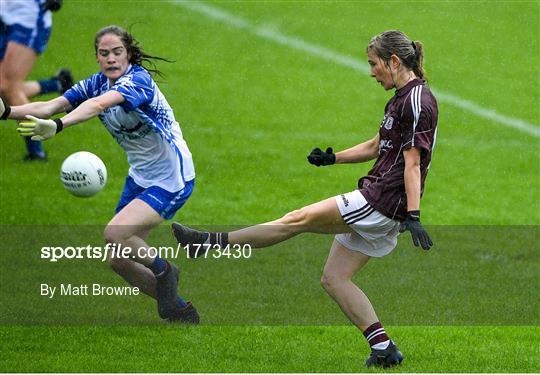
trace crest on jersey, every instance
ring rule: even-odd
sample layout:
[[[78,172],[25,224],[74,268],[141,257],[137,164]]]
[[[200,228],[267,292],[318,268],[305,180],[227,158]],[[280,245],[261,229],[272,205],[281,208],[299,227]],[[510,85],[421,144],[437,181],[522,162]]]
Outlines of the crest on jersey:
[[[385,129],[390,130],[392,129],[393,124],[394,120],[393,117],[385,115],[383,119],[382,127],[383,125]]]

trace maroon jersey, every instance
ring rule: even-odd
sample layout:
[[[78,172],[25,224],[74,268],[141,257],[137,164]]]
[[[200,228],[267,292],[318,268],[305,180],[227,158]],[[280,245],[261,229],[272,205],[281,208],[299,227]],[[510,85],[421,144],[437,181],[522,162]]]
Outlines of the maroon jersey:
[[[379,130],[379,155],[373,167],[366,176],[359,180],[358,186],[367,201],[378,211],[389,218],[404,221],[407,211],[407,200],[404,181],[404,169],[405,165],[403,151],[415,147],[420,149],[421,153],[420,167],[421,177],[421,194],[423,194],[425,180],[429,167],[436,136],[438,112],[436,99],[422,80],[414,79],[398,90],[385,106],[385,114]]]

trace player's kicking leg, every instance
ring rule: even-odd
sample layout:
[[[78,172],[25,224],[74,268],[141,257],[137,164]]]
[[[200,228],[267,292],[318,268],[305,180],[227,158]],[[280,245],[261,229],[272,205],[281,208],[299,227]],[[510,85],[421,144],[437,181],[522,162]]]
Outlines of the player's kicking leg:
[[[249,244],[254,247],[266,247],[285,240],[303,232],[328,233],[337,234],[324,270],[322,281],[323,287],[338,304],[347,317],[362,331],[371,348],[371,354],[366,362],[367,366],[391,367],[402,362],[403,356],[388,336],[377,316],[368,298],[351,280],[352,276],[362,268],[372,256],[381,257],[391,252],[396,245],[399,223],[382,215],[369,204],[358,190],[340,195],[290,213],[278,220],[228,233],[201,232],[178,224],[173,224],[173,233],[180,244],[185,246],[193,244],[205,244],[225,246],[229,244]]]
[[[177,223],[172,223],[172,231],[178,243],[185,247],[190,257],[196,257],[204,255],[206,250],[215,245],[223,247],[230,245],[249,245],[255,248],[264,248],[286,240],[299,234],[307,232],[333,234],[351,232],[345,224],[340,214],[334,198],[330,198],[288,213],[278,220],[245,228],[231,232],[202,232]]]

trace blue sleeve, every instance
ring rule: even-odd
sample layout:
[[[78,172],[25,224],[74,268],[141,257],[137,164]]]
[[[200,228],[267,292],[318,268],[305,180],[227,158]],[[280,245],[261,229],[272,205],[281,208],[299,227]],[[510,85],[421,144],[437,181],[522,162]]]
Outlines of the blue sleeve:
[[[93,77],[87,78],[89,79],[79,81],[79,82],[66,91],[63,95],[70,103],[73,108],[77,107],[83,102],[92,97],[91,94],[94,90],[92,89],[93,85]]]
[[[111,88],[111,90],[116,90],[124,97],[125,101],[122,106],[126,111],[132,111],[142,105],[151,103],[154,95],[154,90],[152,78],[146,71],[139,71],[132,74],[126,75],[120,78]]]

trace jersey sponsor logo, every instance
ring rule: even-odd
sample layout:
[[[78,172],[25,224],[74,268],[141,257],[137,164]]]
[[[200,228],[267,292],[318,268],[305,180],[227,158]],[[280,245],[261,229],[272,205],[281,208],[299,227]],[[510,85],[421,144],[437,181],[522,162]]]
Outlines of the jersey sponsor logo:
[[[393,125],[394,119],[394,118],[388,115],[385,115],[382,121],[381,126],[388,130],[391,130]]]
[[[379,154],[381,154],[386,152],[389,150],[393,149],[392,139],[381,139],[379,143]]]
[[[153,131],[150,126],[146,126],[143,122],[139,120],[138,115],[134,112],[126,113],[119,105],[108,108],[99,115],[100,120],[104,123],[109,131],[120,145],[124,141],[131,141],[144,138]]]
[[[125,133],[133,133],[140,129],[143,125],[142,121],[141,123],[140,121],[135,127],[131,128],[129,128],[123,125],[121,125],[121,131]]]
[[[148,127],[136,133],[125,133],[119,130],[113,129],[112,128],[113,135],[119,143],[124,140],[128,140],[128,141],[140,139],[144,138],[153,131],[150,127]]]

